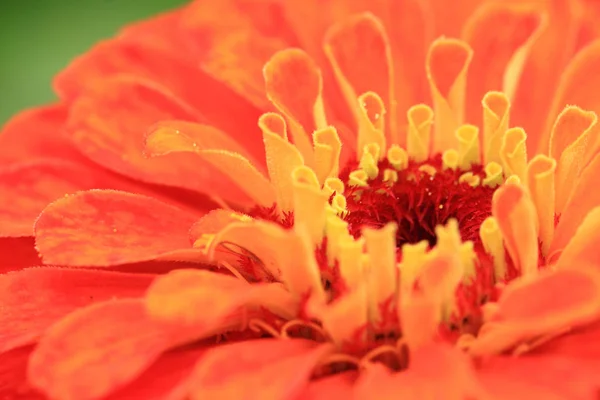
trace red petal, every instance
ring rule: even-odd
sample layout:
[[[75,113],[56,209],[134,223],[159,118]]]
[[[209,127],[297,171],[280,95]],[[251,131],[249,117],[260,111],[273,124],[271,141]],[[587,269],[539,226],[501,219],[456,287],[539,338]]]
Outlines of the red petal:
[[[321,358],[332,349],[329,344],[317,345],[313,342],[299,339],[265,339],[238,343],[216,348],[209,353],[200,361],[194,374],[192,393],[192,399],[211,399],[224,398],[231,399],[244,397],[267,400],[275,400],[293,398],[299,395],[306,386],[312,371]]]
[[[207,348],[200,348],[191,350],[187,349],[172,351],[164,354],[149,368],[135,380],[126,386],[110,395],[103,400],[141,399],[148,400],[177,400],[184,399],[188,393],[191,373],[200,358],[205,354]]]
[[[27,381],[26,374],[26,370],[29,357],[34,347],[30,346],[13,349],[12,351],[0,354],[0,399],[7,400],[19,399],[26,400],[43,400],[47,398],[32,387]]]
[[[2,128],[0,135],[0,162],[4,163],[28,161],[36,157],[51,157],[80,160],[82,158],[67,138],[63,134],[62,130],[66,121],[68,110],[66,106],[57,104],[35,108],[21,112],[10,119]]]
[[[149,197],[122,192],[106,190],[91,190],[61,199],[48,206],[41,214],[35,225],[36,245],[45,262],[51,264],[79,266],[106,266],[151,260],[182,249],[190,249],[188,233],[196,219],[193,215]]]
[[[0,352],[29,343],[37,339],[47,328],[70,312],[93,303],[117,298],[138,297],[142,296],[155,275],[66,269],[50,267],[46,268],[33,268],[11,273],[0,275],[0,334]]]
[[[102,87],[106,78],[119,74],[127,74],[154,81],[167,88],[173,93],[200,112],[207,122],[235,136],[257,159],[261,160],[265,157],[259,129],[240,131],[240,127],[255,127],[261,111],[239,95],[198,67],[198,57],[190,63],[178,55],[187,53],[179,47],[184,43],[177,43],[177,56],[174,51],[167,53],[145,46],[120,40],[114,40],[100,43],[73,62],[55,78],[54,86],[61,98],[71,101],[83,93]]]
[[[27,267],[41,265],[42,263],[35,248],[34,237],[20,237],[18,238],[0,238],[0,273],[3,273]]]
[[[163,351],[176,344],[178,333],[174,328],[167,328],[153,321],[145,312],[145,308],[142,300],[127,300],[123,299],[98,304],[76,311],[49,329],[31,356],[28,371],[28,378],[32,384],[53,398],[85,400],[103,397],[137,377],[157,359]]]

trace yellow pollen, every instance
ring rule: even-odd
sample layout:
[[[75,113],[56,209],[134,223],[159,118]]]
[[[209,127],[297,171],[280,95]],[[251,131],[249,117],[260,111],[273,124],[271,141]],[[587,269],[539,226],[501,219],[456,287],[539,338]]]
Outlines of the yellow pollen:
[[[500,281],[504,279],[506,275],[507,269],[505,257],[505,252],[502,235],[497,220],[493,217],[487,217],[481,225],[479,233],[482,243],[486,252],[492,257],[493,261],[496,281]]]
[[[375,143],[372,143],[365,146],[359,165],[360,168],[366,172],[369,179],[373,179],[377,177],[379,173],[378,164],[379,154],[380,152],[379,145]]]
[[[453,149],[447,149],[442,155],[443,169],[446,170],[448,169],[455,170],[457,169],[459,162],[459,154],[457,150]]]

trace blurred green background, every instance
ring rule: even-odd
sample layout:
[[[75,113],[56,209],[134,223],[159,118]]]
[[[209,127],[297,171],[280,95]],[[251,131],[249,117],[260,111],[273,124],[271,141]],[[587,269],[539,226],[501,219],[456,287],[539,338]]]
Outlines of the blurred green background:
[[[0,125],[18,110],[40,104],[55,99],[50,86],[53,75],[61,69],[76,55],[84,51],[99,39],[111,36],[123,25],[184,4],[185,0],[4,0],[0,9]]]

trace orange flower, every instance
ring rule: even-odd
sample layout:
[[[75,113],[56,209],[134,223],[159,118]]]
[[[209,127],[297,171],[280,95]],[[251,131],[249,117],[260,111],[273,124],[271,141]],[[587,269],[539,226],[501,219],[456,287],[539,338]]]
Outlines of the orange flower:
[[[583,1],[509,2],[466,1],[449,10],[446,2],[274,1],[195,2],[180,10],[131,27],[82,56],[57,77],[56,87],[64,103],[16,117],[1,136],[3,161],[15,161],[0,172],[4,237],[29,237],[34,218],[46,203],[33,228],[36,247],[46,264],[93,269],[47,267],[17,270],[0,276],[0,376],[8,377],[0,395],[66,399],[133,398],[476,398],[593,399],[599,387],[600,262],[594,250],[600,222],[600,195],[592,188],[600,163],[595,89],[600,50],[592,7]],[[53,134],[66,133],[60,140],[34,129],[42,122]],[[62,195],[90,187],[132,191],[94,190]],[[12,269],[34,261],[10,263]]]

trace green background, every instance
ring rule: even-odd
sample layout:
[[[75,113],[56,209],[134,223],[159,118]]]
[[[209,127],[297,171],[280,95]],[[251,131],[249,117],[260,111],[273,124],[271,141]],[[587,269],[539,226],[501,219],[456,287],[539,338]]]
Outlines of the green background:
[[[61,69],[76,55],[86,50],[97,40],[111,36],[123,25],[184,4],[187,0],[3,0],[0,9],[0,125],[14,113],[24,108],[48,102],[55,98],[50,85],[53,75]]]

